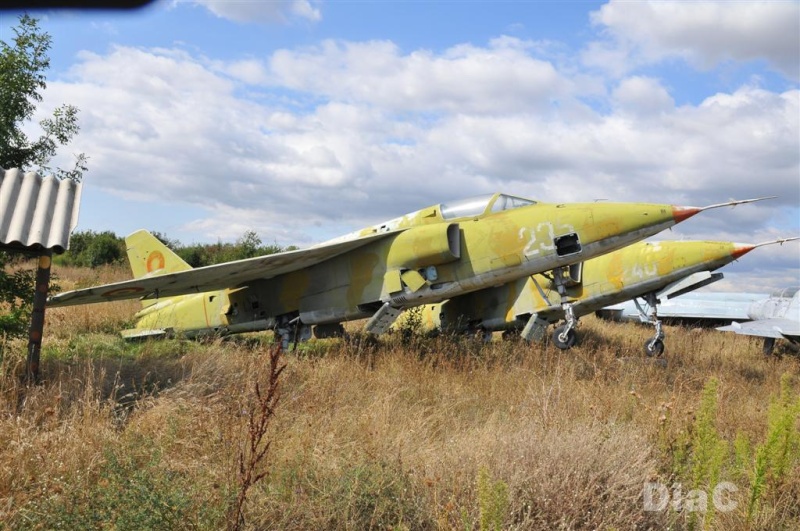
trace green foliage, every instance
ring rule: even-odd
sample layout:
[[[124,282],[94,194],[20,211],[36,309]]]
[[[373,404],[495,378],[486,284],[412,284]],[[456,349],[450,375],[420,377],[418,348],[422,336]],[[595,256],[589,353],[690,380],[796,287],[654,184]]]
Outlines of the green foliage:
[[[0,341],[11,338],[24,337],[27,333],[32,307],[35,278],[35,272],[31,270],[18,270],[12,273],[5,272],[5,268],[11,257],[5,252],[0,251]]]
[[[123,243],[121,239],[116,237],[112,232],[105,231],[96,235],[96,236],[90,244],[86,253],[86,259],[90,267],[96,267],[103,264],[111,264],[119,262],[123,259],[124,253]]]
[[[195,244],[188,246],[180,246],[179,241],[170,246],[183,260],[193,267],[198,267],[278,253],[292,248],[283,249],[276,244],[270,245],[263,245],[261,239],[255,231],[248,230],[235,243]]]
[[[800,396],[794,397],[792,390],[790,373],[782,374],[780,394],[777,398],[773,398],[768,413],[768,424],[766,440],[757,447],[747,511],[748,522],[758,513],[762,500],[769,489],[778,492],[787,480],[788,473],[800,463],[800,432],[797,426],[800,419]]]
[[[250,258],[256,256],[261,245],[262,245],[262,241],[255,231],[249,230],[244,233],[242,237],[237,240],[236,246],[241,254],[241,258]]]
[[[206,246],[199,244],[194,244],[186,247],[172,247],[176,254],[193,268],[201,267],[205,265],[210,265],[211,262],[207,252]]]
[[[397,323],[396,328],[399,332],[403,341],[408,341],[415,337],[423,335],[424,331],[422,327],[423,323],[423,307],[418,306],[405,310],[401,318]]]
[[[744,434],[739,431],[734,441],[734,457],[733,472],[736,476],[736,479],[743,480],[747,480],[747,473],[752,459],[753,453],[751,442],[749,438]]]
[[[719,381],[715,378],[711,378],[704,387],[701,400],[701,404],[696,416],[692,438],[691,473],[692,488],[712,487],[718,483],[722,467],[728,454],[728,444],[719,434],[716,427],[718,392]]]
[[[77,231],[71,235],[69,251],[53,259],[55,263],[62,266],[93,267],[109,264],[117,264],[123,262],[126,251],[124,240],[111,231],[96,232],[89,230],[85,231]]]
[[[272,501],[274,514],[269,520],[252,520],[249,529],[296,529],[433,529],[431,515],[425,510],[425,499],[416,484],[414,475],[404,470],[400,462],[365,456],[352,455],[332,468],[321,464],[316,456],[298,454],[292,461],[277,465],[267,478],[262,494],[267,493]]]
[[[24,508],[19,519],[13,523],[15,529],[68,529],[75,530],[106,529],[127,530],[156,529],[217,529],[224,517],[218,503],[198,503],[198,494],[189,480],[170,470],[162,463],[161,452],[141,436],[123,447],[106,450],[105,460],[96,478],[87,488],[66,484],[58,489],[66,491],[60,496],[49,496]]]
[[[253,231],[247,231],[236,243],[196,244],[184,246],[177,240],[172,240],[160,233],[153,233],[157,238],[191,266],[198,267],[281,252],[282,248],[276,245],[262,245],[259,236]],[[124,239],[111,231],[95,232],[91,230],[77,231],[71,235],[69,250],[62,255],[54,257],[54,262],[60,266],[95,267],[108,264],[116,264],[124,262],[126,258],[126,245]]]
[[[738,432],[732,444],[734,452],[730,452],[730,444],[720,434],[716,426],[719,382],[716,378],[711,378],[704,387],[699,405],[693,422],[687,431],[679,432],[672,444],[661,434],[664,440],[663,444],[672,460],[674,478],[708,494],[723,480],[734,480],[740,484],[749,485],[747,505],[741,509],[748,522],[754,522],[761,512],[764,504],[777,503],[792,486],[800,463],[800,397],[793,392],[791,375],[787,373],[782,376],[779,396],[771,399],[767,415],[767,431],[764,441],[754,448],[750,439],[742,431]],[[714,519],[715,504],[709,503],[705,513],[695,511],[688,514],[687,524],[689,528],[704,527],[709,529]]]
[[[493,481],[487,468],[482,467],[479,472],[477,484],[479,513],[479,529],[482,531],[496,531],[502,529],[509,506],[508,491],[508,485],[501,480]]]
[[[713,376],[706,384],[703,390],[700,406],[696,416],[691,444],[690,475],[692,488],[709,492],[719,483],[723,466],[728,458],[729,450],[728,443],[719,435],[716,426],[719,381]],[[705,527],[710,525],[714,515],[714,504],[708,504],[706,513],[690,512],[689,524],[693,529],[696,518],[703,518]]]
[[[659,435],[659,442],[662,450],[666,451],[672,463],[672,474],[679,484],[690,485],[688,491],[712,492],[722,479],[722,471],[729,460],[730,452],[729,443],[720,434],[716,426],[717,420],[719,379],[711,377],[703,388],[699,406],[688,429],[679,431],[672,441],[666,432],[671,412],[666,406]],[[697,528],[699,518],[701,527],[709,528],[713,520],[715,507],[713,503],[708,503],[705,511],[689,510],[687,523],[689,529]],[[744,447],[744,443],[740,441],[740,450]]]
[[[52,43],[51,36],[39,28],[38,20],[25,14],[19,17],[19,25],[13,29],[15,36],[11,44],[0,40],[0,168],[36,169],[44,175],[54,173],[56,177],[80,181],[87,168],[86,164],[87,158],[84,154],[77,155],[74,167],[69,170],[57,169],[53,171],[48,165],[58,148],[69,143],[79,130],[76,106],[63,105],[55,109],[52,116],[38,122],[43,132],[36,140],[29,140],[24,131],[24,124],[30,121],[36,109],[36,104],[42,101],[41,93],[46,87],[45,71],[50,67],[48,52]]]

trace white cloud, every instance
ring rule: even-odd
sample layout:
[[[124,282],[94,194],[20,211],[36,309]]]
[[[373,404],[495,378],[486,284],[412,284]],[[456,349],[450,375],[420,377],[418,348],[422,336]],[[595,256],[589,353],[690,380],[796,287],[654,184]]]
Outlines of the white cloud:
[[[214,62],[220,71],[243,83],[250,85],[256,85],[267,84],[269,81],[268,73],[263,62],[257,59],[250,59],[238,60],[227,63],[219,61]]]
[[[622,111],[644,116],[669,111],[674,108],[674,101],[667,91],[657,80],[646,77],[634,76],[621,81],[612,93],[612,101],[616,107]]]
[[[299,18],[314,22],[321,20],[321,11],[314,5],[318,3],[307,0],[271,0],[267,1],[247,0],[192,0],[195,4],[202,5],[218,17],[238,22],[286,22],[292,18]]]
[[[395,44],[387,41],[357,42],[324,41],[320,46],[301,50],[280,50],[272,56],[270,65],[278,83],[291,88],[335,99],[366,103],[397,111],[465,112],[493,113],[547,107],[555,100],[569,96],[575,89],[550,63],[536,59],[527,54],[525,42],[512,38],[495,39],[488,47],[481,48],[469,45],[455,46],[438,55],[426,50],[418,50],[403,56]]]
[[[709,69],[727,60],[746,61],[761,59],[789,78],[797,80],[800,75],[800,3],[788,1],[735,2],[707,1],[684,2],[675,0],[638,1],[611,0],[592,15],[592,21],[597,25],[604,27],[613,40],[593,43],[587,50],[585,57],[587,63],[606,68],[618,75],[636,65],[660,61],[672,57],[682,58],[703,69]]]

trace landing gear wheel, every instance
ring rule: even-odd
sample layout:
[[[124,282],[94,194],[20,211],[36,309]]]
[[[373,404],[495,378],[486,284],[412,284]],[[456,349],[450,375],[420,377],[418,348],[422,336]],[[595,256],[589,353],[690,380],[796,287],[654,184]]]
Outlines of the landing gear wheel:
[[[478,328],[473,328],[467,331],[467,335],[482,343],[488,343],[492,341],[492,332],[481,327],[476,327]]]
[[[565,335],[566,337],[562,338],[566,325],[562,325],[555,329],[552,335],[552,339],[556,347],[562,350],[566,350],[569,349],[575,345],[577,341],[577,335],[574,329],[568,329]]]
[[[645,343],[644,347],[645,353],[648,357],[659,357],[663,354],[664,350],[664,342],[660,339],[656,339],[655,341],[649,340]]]

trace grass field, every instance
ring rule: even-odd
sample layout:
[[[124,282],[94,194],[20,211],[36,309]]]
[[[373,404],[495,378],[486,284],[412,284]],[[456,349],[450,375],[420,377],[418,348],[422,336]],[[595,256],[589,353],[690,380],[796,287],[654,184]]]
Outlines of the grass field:
[[[271,335],[262,333],[203,343],[179,340],[127,344],[116,337],[138,307],[134,301],[48,310],[42,358],[43,384],[28,388],[20,383],[25,343],[5,344],[0,375],[0,529],[278,529],[800,529],[800,360],[794,356],[765,359],[758,341],[721,332],[667,327],[666,364],[644,358],[640,350],[651,329],[585,318],[581,323],[582,345],[566,353],[548,346],[498,341],[485,344],[466,338],[383,337],[375,343],[356,335],[350,340],[313,341],[280,356],[286,368],[278,379],[279,397],[273,413],[264,416],[259,406],[269,379]],[[125,270],[56,270],[62,289],[125,278]],[[267,475],[247,488],[242,521],[230,515],[242,488],[239,459],[247,470]],[[264,438],[255,436],[251,426],[267,420]],[[269,443],[264,459],[255,461],[250,450],[261,451]]]

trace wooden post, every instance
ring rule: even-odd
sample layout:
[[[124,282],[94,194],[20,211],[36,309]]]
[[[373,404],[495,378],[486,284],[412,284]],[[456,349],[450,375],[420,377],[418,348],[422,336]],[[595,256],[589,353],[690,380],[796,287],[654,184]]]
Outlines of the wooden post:
[[[45,306],[48,294],[52,257],[51,251],[47,250],[39,255],[35,284],[35,288],[31,321],[29,332],[28,353],[27,357],[26,376],[29,383],[37,383],[39,379],[39,363],[45,316]]]

